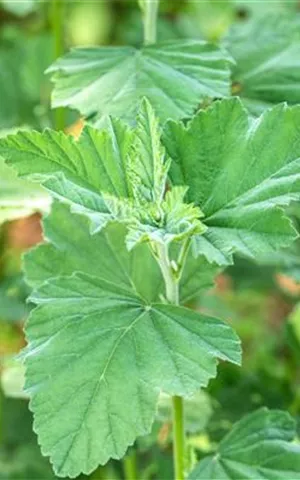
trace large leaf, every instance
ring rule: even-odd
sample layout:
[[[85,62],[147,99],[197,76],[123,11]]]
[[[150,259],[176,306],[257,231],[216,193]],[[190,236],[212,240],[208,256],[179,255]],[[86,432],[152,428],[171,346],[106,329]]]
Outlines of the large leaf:
[[[234,425],[230,432],[221,442],[215,455],[201,460],[189,477],[190,480],[235,480],[246,479],[257,480],[261,479],[268,480],[296,480],[300,478],[300,446],[291,443],[296,434],[295,423],[288,413],[280,411],[271,411],[264,408],[248,415]]]
[[[129,193],[126,165],[126,160],[131,140],[131,132],[118,121],[111,121],[108,128],[100,132],[87,127],[84,130],[78,141],[64,133],[47,130],[42,133],[32,131],[28,132],[20,132],[1,141],[0,152],[5,158],[8,164],[12,164],[17,168],[19,175],[42,183],[54,196],[71,204],[74,211],[87,214],[91,220],[93,230],[100,228],[111,218],[111,213],[105,201],[101,192],[115,195],[119,197],[127,197]]]
[[[226,46],[237,63],[233,67],[234,91],[241,96],[247,107],[255,114],[259,114],[266,108],[283,101],[295,104],[300,102],[300,66],[299,62],[300,42],[300,19],[299,15],[290,16],[281,14],[274,15],[270,14],[259,19],[254,19],[248,22],[241,22],[233,26],[225,42]]]
[[[300,120],[300,108],[281,105],[272,109],[256,120],[249,118],[239,99],[230,99],[216,102],[208,109],[197,114],[186,128],[182,123],[170,122],[166,127],[164,140],[167,150],[173,161],[170,171],[171,181],[177,185],[189,185],[188,200],[198,204],[204,214],[203,221],[208,228],[204,234],[193,239],[195,252],[206,254],[209,260],[222,264],[230,263],[234,252],[252,259],[257,259],[269,255],[292,242],[296,234],[290,222],[284,215],[280,207],[284,207],[300,197],[300,141],[298,125]]]
[[[39,306],[31,313],[26,329],[29,344],[25,352],[26,387],[31,396],[31,407],[35,416],[34,428],[38,434],[43,453],[51,456],[56,472],[60,475],[77,476],[80,472],[89,473],[100,463],[105,463],[110,457],[120,458],[137,436],[149,432],[155,413],[159,390],[169,394],[190,395],[216,375],[217,358],[239,363],[240,359],[239,341],[231,328],[222,322],[181,307],[149,302],[138,294],[137,279],[128,277],[128,268],[134,257],[120,248],[117,233],[108,233],[113,224],[97,235],[89,236],[86,224],[86,236],[70,227],[76,217],[79,222],[87,222],[82,216],[65,216],[66,226],[48,224],[46,234],[55,239],[55,245],[40,247],[31,254],[31,265],[40,265],[38,277],[29,272],[31,282],[40,285],[30,299]],[[142,268],[145,281],[151,283],[152,273],[140,259],[140,273]],[[49,277],[56,274],[69,274],[41,282],[47,268]],[[56,205],[53,216],[68,211],[65,206]],[[55,271],[55,265],[61,264],[60,271]],[[115,238],[115,245],[109,240]]]
[[[215,46],[202,41],[176,41],[143,47],[139,50],[132,47],[111,47],[75,49],[56,62],[48,71],[52,73],[55,85],[53,95],[53,107],[66,106],[77,109],[87,117],[93,116],[98,124],[108,114],[123,118],[130,122],[134,122],[141,99],[145,96],[149,99],[161,121],[171,118],[182,118],[191,115],[202,100],[207,98],[222,97],[229,94],[229,65],[231,61],[227,53]]]
[[[149,302],[158,301],[163,290],[163,283],[159,269],[148,248],[145,244],[139,245],[129,253],[125,246],[125,240],[126,230],[122,225],[111,224],[103,231],[91,236],[89,234],[89,228],[87,219],[78,215],[71,215],[69,209],[65,206],[55,202],[50,215],[44,219],[44,228],[45,236],[52,243],[39,246],[26,254],[25,261],[26,281],[34,288],[38,287],[49,278],[59,276],[69,276],[75,271],[97,276],[107,281],[116,283],[125,289],[133,289],[139,295]],[[182,304],[196,296],[202,290],[210,287],[217,272],[216,268],[200,257],[196,261],[190,253],[187,259],[180,286],[180,298]]]

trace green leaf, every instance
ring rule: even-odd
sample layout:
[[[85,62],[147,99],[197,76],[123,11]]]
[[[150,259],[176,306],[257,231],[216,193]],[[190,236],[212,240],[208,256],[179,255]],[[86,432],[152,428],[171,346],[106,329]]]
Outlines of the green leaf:
[[[0,225],[6,221],[15,219],[32,214],[32,213],[37,211],[44,212],[48,210],[50,205],[50,199],[47,193],[41,188],[36,185],[26,181],[18,179],[17,176],[13,170],[5,165],[2,159],[0,157]]]
[[[170,164],[165,157],[165,151],[161,143],[161,132],[158,120],[155,116],[154,111],[148,100],[143,99],[137,119],[137,123],[130,166],[130,175],[133,188],[133,193],[138,203],[152,202],[158,204],[162,201],[165,192],[167,175]]]
[[[204,234],[195,238],[193,244],[195,255],[199,253],[206,255],[208,259],[221,265],[232,262],[232,254],[236,253],[252,259],[257,259],[273,253],[293,242],[296,233],[289,220],[284,216],[282,208],[300,197],[300,141],[298,125],[300,120],[300,108],[281,105],[268,111],[257,120],[250,118],[238,99],[233,98],[216,102],[205,111],[200,111],[186,127],[181,123],[169,122],[165,129],[164,142],[168,153],[173,160],[170,170],[171,181],[176,185],[189,185],[187,200],[199,206],[204,214],[202,221],[208,228]]]
[[[19,133],[1,140],[0,153],[6,161],[18,170],[19,175],[41,183],[55,197],[67,202],[72,206],[72,211],[88,215],[91,221],[91,230],[96,231],[104,226],[112,217],[104,198],[101,192],[121,197],[129,197],[129,185],[127,175],[127,155],[131,144],[132,134],[130,130],[118,121],[111,120],[107,129],[99,131],[86,127],[78,141],[64,133],[47,130],[42,133],[32,131]]]
[[[139,245],[129,253],[125,246],[126,230],[124,226],[112,223],[102,231],[90,237],[88,220],[82,216],[71,214],[67,206],[54,202],[51,213],[44,220],[44,232],[47,239],[51,244],[40,245],[26,254],[25,261],[26,281],[35,289],[50,277],[69,276],[75,271],[97,276],[107,281],[116,283],[125,289],[132,289],[139,295],[149,302],[158,301],[163,288],[163,282],[160,271],[150,252],[149,248],[144,244]],[[211,265],[201,256],[196,261],[190,253],[187,259],[180,286],[180,297],[183,304],[196,296],[202,290],[212,286],[214,278],[217,272],[215,267]]]
[[[37,2],[34,0],[1,0],[1,6],[7,11],[15,15],[22,17],[27,15],[33,12],[37,7]]]
[[[173,187],[172,190],[167,191],[165,198],[160,204],[146,206],[144,210],[137,211],[136,221],[129,226],[129,231],[126,240],[127,247],[130,250],[138,244],[144,242],[156,242],[167,245],[173,242],[178,242],[188,237],[191,237],[196,234],[201,234],[206,231],[206,228],[199,219],[204,216],[200,209],[192,204],[183,203],[187,191],[187,187]]]
[[[46,281],[30,298],[38,306],[32,313],[26,327],[26,333],[29,344],[25,353],[26,376],[26,388],[32,397],[30,405],[34,415],[34,429],[38,434],[43,454],[50,456],[57,474],[72,477],[93,471],[99,463],[104,464],[111,458],[121,458],[137,436],[149,433],[155,415],[156,405],[160,390],[172,395],[189,396],[215,376],[218,358],[236,363],[240,363],[240,347],[238,339],[230,327],[220,321],[181,307],[156,303],[150,304],[128,289],[94,276],[74,272],[72,276],[54,278]]]
[[[245,22],[240,22],[233,26],[225,42],[226,46],[237,63],[233,67],[233,88],[242,99],[251,112],[258,115],[264,110],[274,104],[285,101],[291,104],[300,103],[300,71],[298,57],[300,46],[300,36],[299,32],[300,22],[299,15],[270,14],[259,19],[255,18],[251,21]]]
[[[123,118],[127,121],[134,122],[141,99],[146,96],[150,101],[162,123],[169,118],[178,119],[192,115],[201,101],[207,98],[221,97],[229,95],[230,79],[229,67],[231,60],[227,53],[214,45],[201,41],[188,41],[167,42],[138,49],[131,47],[106,47],[75,49],[56,62],[48,71],[53,74],[52,78],[55,85],[52,100],[53,107],[66,106],[79,110],[82,114],[93,119],[99,125],[107,114]]]
[[[278,480],[300,479],[300,445],[290,443],[296,435],[295,423],[288,413],[280,411],[263,408],[246,416],[234,425],[232,429],[221,442],[215,455],[205,458],[200,462],[189,476],[189,480],[226,480],[255,479]]]

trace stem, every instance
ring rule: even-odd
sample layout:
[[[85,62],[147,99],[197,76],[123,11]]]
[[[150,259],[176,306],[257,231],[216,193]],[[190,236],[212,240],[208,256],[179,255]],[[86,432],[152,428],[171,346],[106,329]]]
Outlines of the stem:
[[[54,39],[54,60],[61,56],[64,52],[64,0],[52,0],[52,5],[51,20],[52,28]],[[54,110],[55,122],[55,128],[58,130],[63,130],[65,126],[65,111],[62,107]]]
[[[132,450],[130,453],[125,456],[123,460],[123,464],[125,480],[136,480],[138,479],[137,466],[136,451]]]
[[[157,17],[159,4],[159,0],[143,0],[142,5],[144,16],[144,45],[150,45],[156,43],[157,31]]]
[[[183,398],[175,395],[172,399],[173,411],[173,434],[174,464],[175,480],[184,480],[184,476],[185,464],[184,460],[185,458],[185,440],[184,423],[184,419]]]
[[[165,282],[166,294],[166,298],[169,303],[177,305],[179,304],[179,282],[189,246],[189,241],[183,244],[180,256],[181,262],[180,269],[175,271],[169,258],[168,249],[165,245],[156,245],[156,253],[158,262]],[[183,401],[182,397],[175,396],[172,398],[173,412],[173,455],[175,480],[184,480],[185,462],[185,441],[184,418],[184,414]]]

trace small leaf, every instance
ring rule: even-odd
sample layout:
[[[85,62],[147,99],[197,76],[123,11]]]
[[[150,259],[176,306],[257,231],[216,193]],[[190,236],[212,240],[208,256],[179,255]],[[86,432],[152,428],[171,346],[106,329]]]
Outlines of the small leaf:
[[[296,434],[295,423],[289,414],[281,411],[263,408],[253,413],[250,413],[234,425],[230,433],[225,436],[214,456],[207,457],[200,461],[188,478],[192,480],[237,480],[241,479],[290,480],[296,480],[300,478],[300,449],[299,445],[291,443]]]
[[[224,43],[236,61],[233,67],[233,88],[242,99],[244,103],[254,114],[258,115],[271,106],[280,102],[286,101],[291,104],[296,104],[300,102],[300,70],[298,62],[300,47],[300,38],[299,31],[300,23],[299,16],[290,14],[269,14],[250,21],[236,23],[232,28]]]
[[[32,288],[36,288],[49,278],[60,276],[68,276],[77,271],[96,276],[119,286],[124,289],[131,290],[149,302],[158,302],[164,287],[160,271],[146,244],[139,245],[129,253],[125,245],[126,228],[122,225],[112,223],[102,231],[92,236],[89,233],[88,219],[80,215],[70,214],[69,207],[54,201],[51,212],[44,220],[44,232],[47,239],[51,244],[41,245],[25,254],[25,262],[26,280]],[[181,291],[180,295],[183,304],[197,295],[200,291],[213,285],[213,280],[217,272],[216,268],[208,263],[203,257],[199,257],[195,261],[191,252],[187,259],[180,286]]]
[[[52,78],[55,84],[53,95],[53,107],[68,106],[78,110],[87,117],[94,116],[93,120],[98,126],[107,114],[123,118],[130,122],[134,122],[141,99],[147,96],[162,123],[169,118],[177,119],[191,116],[202,100],[229,95],[230,81],[230,72],[229,67],[231,60],[226,52],[211,44],[201,41],[188,40],[167,42],[151,46],[144,46],[139,50],[132,47],[106,47],[74,49],[56,62],[48,71],[53,74]]]
[[[137,125],[134,138],[133,149],[131,153],[130,174],[133,192],[137,202],[140,203],[150,202],[159,204],[162,200],[165,192],[167,175],[170,164],[165,157],[165,150],[161,143],[161,133],[159,123],[149,102],[144,98],[137,119]]]
[[[186,127],[181,123],[169,122],[165,128],[164,142],[168,153],[173,160],[170,170],[171,181],[176,185],[189,185],[187,200],[199,206],[204,214],[202,221],[208,228],[204,234],[193,239],[193,247],[195,255],[200,253],[207,256],[208,260],[222,265],[232,263],[232,254],[236,253],[255,260],[278,251],[282,247],[289,245],[296,237],[296,233],[288,218],[284,216],[282,208],[300,198],[300,141],[298,125],[300,121],[300,108],[296,106],[291,108],[281,105],[269,110],[257,120],[250,118],[239,100],[233,98],[216,102],[205,111],[200,111]]]

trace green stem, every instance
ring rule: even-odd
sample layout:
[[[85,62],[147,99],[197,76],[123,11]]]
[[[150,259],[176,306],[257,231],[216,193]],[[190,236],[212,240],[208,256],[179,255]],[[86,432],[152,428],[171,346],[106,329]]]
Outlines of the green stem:
[[[177,305],[179,304],[179,282],[189,246],[189,242],[185,242],[182,247],[180,258],[182,262],[180,266],[176,265],[173,265],[169,258],[168,249],[165,245],[156,245],[156,253],[158,262],[165,282],[166,294],[166,298],[169,303]],[[182,397],[175,396],[172,398],[173,412],[173,455],[175,480],[184,480],[185,462],[185,441],[184,418],[184,414],[183,401]]]
[[[159,4],[159,0],[142,0],[142,7],[144,15],[144,45],[150,45],[156,43],[157,31],[157,17]]]
[[[124,457],[123,462],[124,474],[125,480],[138,480],[137,465],[136,451],[132,450],[131,452]]]
[[[52,28],[54,39],[54,59],[56,59],[64,54],[64,0],[52,0],[52,5],[51,20]],[[63,130],[65,126],[65,109],[59,108],[54,110],[55,122],[55,128],[58,130]]]
[[[175,480],[184,480],[185,462],[185,440],[184,423],[184,419],[183,398],[175,395],[172,399],[173,411],[173,447],[174,451],[173,455],[174,459],[174,466]]]

